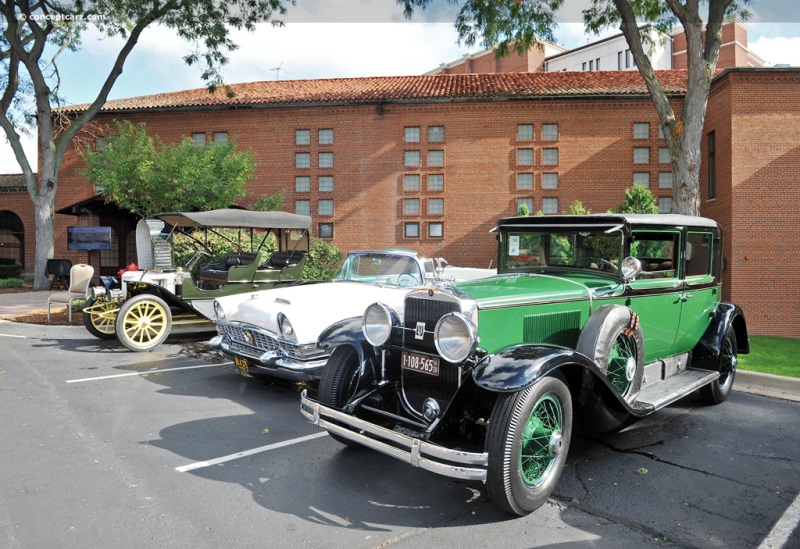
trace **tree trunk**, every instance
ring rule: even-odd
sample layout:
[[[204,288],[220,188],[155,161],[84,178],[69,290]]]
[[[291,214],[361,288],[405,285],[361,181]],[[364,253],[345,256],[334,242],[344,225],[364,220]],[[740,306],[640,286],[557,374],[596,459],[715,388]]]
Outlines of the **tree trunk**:
[[[54,235],[55,231],[54,222],[55,205],[57,182],[57,175],[55,153],[51,147],[41,147],[42,160],[40,168],[38,193],[36,197],[31,196],[35,210],[35,224],[36,232],[35,241],[36,245],[34,267],[34,289],[48,289],[51,282],[45,273],[47,260],[54,257]]]

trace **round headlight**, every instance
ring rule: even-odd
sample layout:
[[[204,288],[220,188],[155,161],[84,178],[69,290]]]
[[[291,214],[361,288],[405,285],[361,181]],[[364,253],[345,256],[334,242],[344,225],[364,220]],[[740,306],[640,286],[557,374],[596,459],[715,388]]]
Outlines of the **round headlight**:
[[[440,355],[450,362],[459,363],[467,359],[474,350],[477,344],[477,331],[473,323],[460,313],[449,313],[439,320],[434,331],[434,340],[436,348]]]
[[[374,303],[367,308],[362,319],[362,330],[367,341],[374,346],[379,347],[386,343],[390,338],[393,322],[394,313],[389,307],[381,303]]]
[[[292,326],[289,320],[283,313],[279,313],[277,317],[278,325],[280,332],[283,336],[288,338],[292,335],[294,331]]]
[[[224,309],[220,303],[216,300],[214,300],[213,305],[214,314],[215,314],[217,320],[224,320],[225,318],[225,313]]]

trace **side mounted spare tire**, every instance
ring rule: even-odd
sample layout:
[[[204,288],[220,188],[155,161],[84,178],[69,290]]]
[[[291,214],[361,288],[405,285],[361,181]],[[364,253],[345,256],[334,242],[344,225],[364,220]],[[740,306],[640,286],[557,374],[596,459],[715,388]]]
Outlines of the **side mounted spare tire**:
[[[609,305],[601,307],[594,311],[584,326],[578,341],[576,350],[592,359],[606,376],[622,398],[629,404],[634,403],[640,391],[643,377],[645,348],[642,330],[636,314],[630,308],[619,305]]]

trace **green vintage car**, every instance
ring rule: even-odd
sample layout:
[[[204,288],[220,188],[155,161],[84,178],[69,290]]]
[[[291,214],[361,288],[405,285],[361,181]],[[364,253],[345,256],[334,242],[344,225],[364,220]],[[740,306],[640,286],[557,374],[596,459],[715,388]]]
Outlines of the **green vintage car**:
[[[565,462],[574,426],[612,432],[697,390],[708,403],[721,403],[730,394],[739,353],[749,352],[745,316],[737,306],[721,302],[722,232],[714,220],[678,215],[601,214],[585,216],[518,217],[502,219],[495,230],[499,243],[498,276],[446,288],[432,286],[407,293],[402,316],[382,303],[371,304],[362,317],[338,324],[321,337],[319,346],[335,347],[324,371],[316,400],[303,393],[300,411],[344,444],[366,446],[441,475],[485,482],[489,496],[504,510],[521,515],[539,508],[554,490]]]

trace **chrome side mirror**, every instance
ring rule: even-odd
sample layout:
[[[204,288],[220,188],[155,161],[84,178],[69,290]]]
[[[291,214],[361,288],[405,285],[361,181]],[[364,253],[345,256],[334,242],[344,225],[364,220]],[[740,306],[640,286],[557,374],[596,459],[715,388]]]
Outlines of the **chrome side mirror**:
[[[642,265],[639,259],[629,256],[624,259],[621,264],[621,272],[624,282],[629,282],[635,279],[642,271]]]

